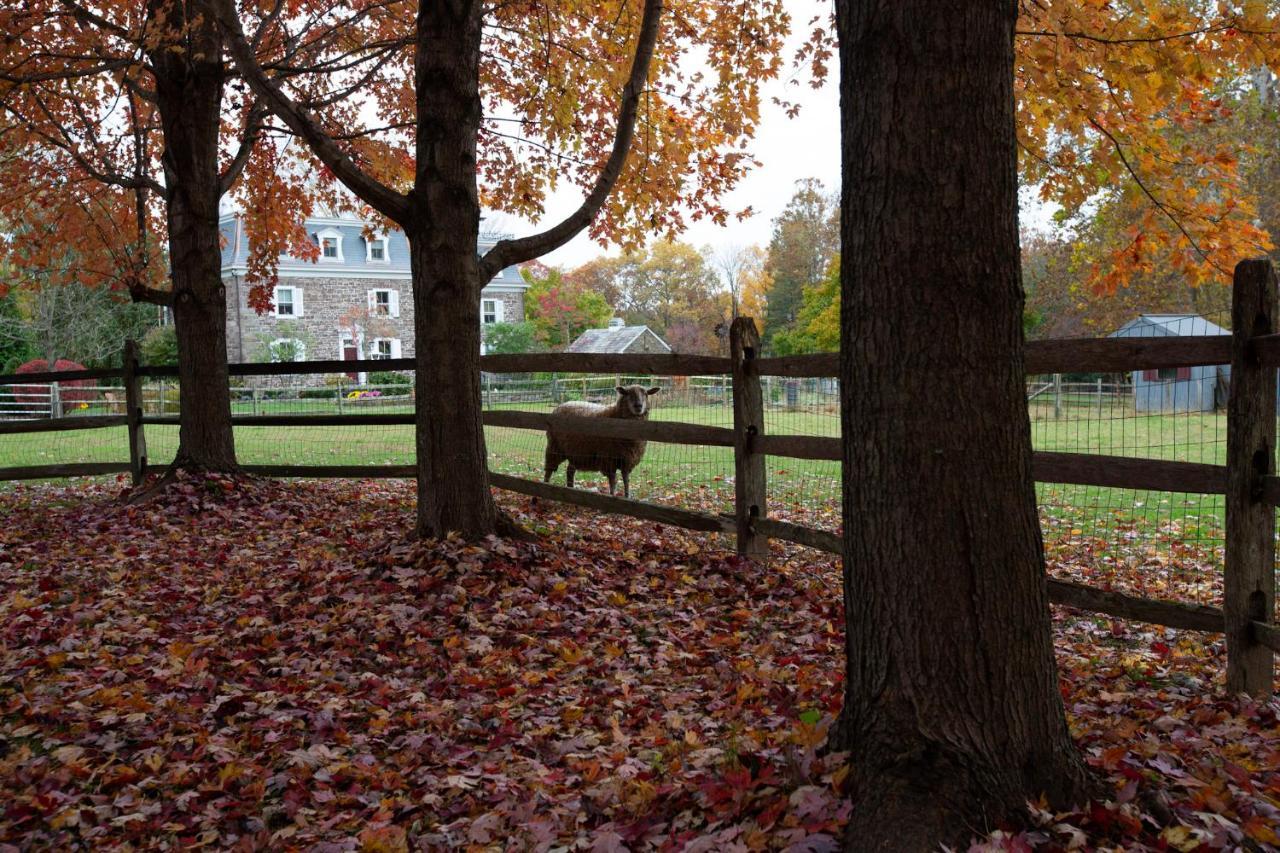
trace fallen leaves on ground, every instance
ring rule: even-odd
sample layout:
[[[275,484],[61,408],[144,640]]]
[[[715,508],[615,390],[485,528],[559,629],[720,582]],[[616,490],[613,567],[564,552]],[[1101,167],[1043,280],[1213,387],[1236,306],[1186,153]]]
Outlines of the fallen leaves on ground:
[[[403,542],[412,518],[412,489],[401,483],[273,483],[208,477],[185,480],[155,503],[128,509],[113,499],[118,486],[23,487],[0,495],[0,839],[21,849],[107,847],[357,850],[834,850],[852,806],[844,791],[845,755],[817,755],[840,699],[843,660],[838,568],[823,555],[781,545],[768,571],[740,561],[703,534],[507,498],[503,505],[545,534],[538,543]],[[1060,815],[1032,806],[1032,831],[996,831],[978,847],[1210,849],[1274,845],[1280,795],[1280,743],[1274,706],[1220,696],[1221,649],[1216,639],[1057,613],[1057,637],[1063,689],[1075,736],[1114,794],[1108,801]]]

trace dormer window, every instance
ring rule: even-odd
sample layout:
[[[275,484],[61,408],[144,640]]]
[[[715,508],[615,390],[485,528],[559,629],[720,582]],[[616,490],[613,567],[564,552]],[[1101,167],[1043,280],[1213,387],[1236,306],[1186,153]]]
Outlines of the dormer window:
[[[370,237],[366,237],[366,248],[367,254],[366,259],[368,263],[389,263],[389,248],[387,236],[383,234]]]
[[[342,247],[342,234],[332,227],[319,232],[316,236],[317,242],[320,249],[320,261],[339,262],[344,261]]]

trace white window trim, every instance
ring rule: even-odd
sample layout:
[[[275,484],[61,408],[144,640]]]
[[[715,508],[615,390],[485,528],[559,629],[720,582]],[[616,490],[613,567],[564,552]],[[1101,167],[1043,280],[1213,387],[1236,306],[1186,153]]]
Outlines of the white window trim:
[[[286,319],[294,319],[303,317],[304,312],[303,289],[293,285],[277,285],[273,292],[273,316]],[[280,294],[281,290],[289,290],[291,294],[292,313],[281,314],[279,310],[280,304]]]
[[[394,288],[374,288],[367,291],[367,303],[370,316],[394,318],[400,318],[399,291]],[[385,292],[389,294],[388,301],[388,313],[384,315],[377,312],[376,293]]]
[[[292,360],[294,362],[306,361],[306,345],[302,340],[295,338],[275,338],[271,343],[270,347],[273,351],[277,345],[291,343],[296,345],[296,352],[299,357]],[[272,352],[272,363],[285,363],[281,361],[278,362],[274,357],[274,352]]]
[[[493,324],[504,322],[504,304],[502,299],[498,298],[483,298],[481,301],[481,325],[490,325],[484,320],[485,311],[484,306],[486,302],[492,302],[494,305],[494,314],[495,318]]]
[[[371,264],[390,264],[389,241],[388,237],[384,232],[370,237],[365,237],[366,251],[366,263]],[[381,244],[384,256],[380,259],[376,259],[371,255],[375,244]]]
[[[369,343],[369,350],[368,357],[372,360],[385,360],[382,355],[378,353],[378,345],[384,341],[389,344],[389,355],[385,357],[391,359],[397,359],[402,357],[402,353],[401,340],[397,338],[389,338],[382,337],[371,339]]]
[[[316,236],[317,244],[321,250],[319,260],[320,262],[329,263],[340,263],[344,262],[342,233],[338,230],[334,228],[327,228],[317,232]],[[326,239],[334,239],[337,251],[337,256],[333,258],[324,256],[324,244]]]

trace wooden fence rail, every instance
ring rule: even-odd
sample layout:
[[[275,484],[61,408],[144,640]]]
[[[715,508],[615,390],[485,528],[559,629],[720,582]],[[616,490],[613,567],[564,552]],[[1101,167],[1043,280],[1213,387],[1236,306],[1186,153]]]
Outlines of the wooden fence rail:
[[[1033,474],[1038,481],[1122,488],[1226,495],[1227,515],[1224,608],[1146,599],[1051,579],[1047,586],[1051,601],[1079,609],[1191,630],[1225,632],[1228,640],[1228,689],[1268,696],[1272,688],[1273,655],[1280,650],[1280,628],[1275,625],[1275,507],[1280,501],[1280,477],[1275,476],[1276,428],[1276,367],[1280,365],[1280,336],[1276,323],[1276,275],[1267,261],[1244,262],[1236,269],[1232,336],[1038,341],[1026,345],[1027,375],[1141,370],[1231,364],[1227,465],[1050,452],[1033,454]],[[481,370],[494,374],[563,373],[629,376],[730,376],[734,428],[675,422],[577,418],[525,411],[485,411],[485,425],[542,431],[557,426],[584,435],[733,448],[735,464],[735,512],[719,515],[618,497],[490,472],[491,486],[531,496],[703,531],[735,535],[740,554],[767,560],[769,539],[780,539],[837,554],[842,551],[839,534],[768,517],[766,456],[838,461],[842,457],[839,437],[765,434],[761,377],[829,378],[838,376],[838,356],[833,353],[760,359],[754,322],[739,318],[730,329],[731,356],[559,354],[482,355]],[[145,426],[178,424],[178,416],[142,415],[140,378],[177,375],[173,367],[139,365],[136,345],[126,347],[124,368],[0,376],[0,386],[87,379],[123,379],[126,415],[62,417],[33,421],[0,421],[0,436],[124,425],[129,429],[129,461],[0,469],[0,480],[129,472],[137,483],[147,470]],[[271,376],[414,370],[416,361],[404,359],[230,365],[231,376]],[[413,413],[357,413],[332,415],[233,415],[235,426],[288,427],[414,424]],[[413,465],[247,465],[246,472],[276,477],[414,477]]]

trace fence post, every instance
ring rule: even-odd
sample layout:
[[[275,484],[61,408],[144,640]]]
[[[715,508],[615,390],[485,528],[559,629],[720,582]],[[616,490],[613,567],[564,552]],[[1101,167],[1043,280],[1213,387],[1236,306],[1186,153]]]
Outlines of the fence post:
[[[1263,477],[1274,474],[1276,431],[1276,369],[1262,366],[1249,345],[1250,338],[1277,332],[1277,277],[1269,259],[1242,261],[1234,271],[1232,314],[1232,371],[1228,404],[1226,523],[1224,582],[1224,608],[1227,654],[1227,690],[1262,697],[1271,695],[1273,684],[1273,652],[1256,640],[1250,624],[1253,620],[1270,624],[1274,621],[1275,509],[1262,495]]]
[[[1054,418],[1059,420],[1062,416],[1062,379],[1061,374],[1054,374],[1053,380],[1054,396]]]
[[[734,429],[735,489],[735,516],[737,531],[737,553],[763,563],[768,558],[768,537],[754,532],[753,521],[767,516],[767,493],[765,455],[755,452],[755,438],[764,431],[763,395],[756,360],[759,353],[759,334],[753,319],[739,316],[732,321],[730,332]]]
[[[1103,380],[1101,376],[1097,380],[1097,405],[1099,418],[1102,418],[1103,414]]]
[[[63,416],[63,409],[59,385],[56,381],[50,383],[50,418],[59,418]]]
[[[125,340],[123,356],[123,376],[130,462],[130,470],[132,482],[135,486],[140,485],[144,479],[147,462],[147,454],[144,430],[141,419],[143,414],[142,407],[141,379],[137,374],[139,347],[135,340]]]

